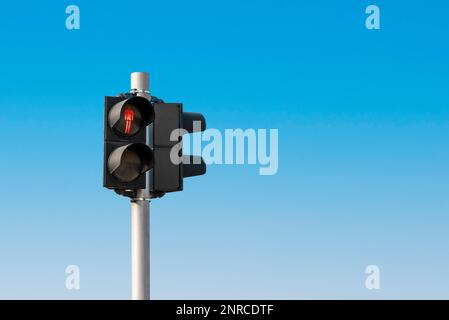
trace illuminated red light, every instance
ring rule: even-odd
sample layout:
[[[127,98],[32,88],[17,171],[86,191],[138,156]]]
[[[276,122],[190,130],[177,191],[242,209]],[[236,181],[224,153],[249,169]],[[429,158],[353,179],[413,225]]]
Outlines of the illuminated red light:
[[[125,134],[130,134],[131,132],[132,122],[134,118],[134,112],[135,111],[127,109],[129,110],[125,110],[124,117],[125,115]]]

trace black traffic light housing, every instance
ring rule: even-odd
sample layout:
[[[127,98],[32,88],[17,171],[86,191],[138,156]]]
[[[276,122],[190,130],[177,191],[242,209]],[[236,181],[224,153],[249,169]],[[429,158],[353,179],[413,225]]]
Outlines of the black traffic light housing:
[[[154,158],[152,149],[146,144],[147,132],[147,128],[154,120],[154,111],[151,103],[146,98],[134,96],[135,97],[105,97],[104,128],[104,165],[103,184],[106,188],[118,190],[130,190],[145,189],[146,183],[146,177],[145,173],[153,167]]]
[[[153,127],[154,168],[151,180],[151,191],[156,194],[169,192],[180,191],[183,189],[182,178],[182,166],[177,164],[173,163],[170,156],[172,149],[180,140],[176,141],[171,141],[170,137],[173,131],[182,127],[181,118],[182,108],[182,104],[178,103],[153,103],[155,117]]]
[[[191,113],[183,112],[183,105],[180,103],[168,103],[158,102],[153,104],[155,116],[153,126],[153,138],[154,166],[151,185],[151,191],[156,194],[179,191],[183,191],[183,178],[200,175],[206,173],[206,166],[201,157],[190,156],[182,154],[182,144],[178,148],[172,149],[176,145],[182,143],[182,138],[179,134],[177,140],[171,139],[171,134],[178,129],[183,129],[188,133],[193,133],[194,128],[193,124],[195,120],[200,123],[200,131],[206,130],[206,123],[204,117],[198,113]],[[178,163],[174,163],[171,158],[171,153],[178,151],[178,157],[182,158],[182,162]]]
[[[182,133],[192,133],[196,130],[204,131],[206,127],[205,119],[201,114],[184,112],[182,103],[165,103],[161,100],[153,97],[151,101],[144,97],[129,95],[130,94],[117,97],[105,97],[104,135],[104,165],[103,184],[105,188],[113,189],[119,194],[133,197],[135,190],[147,188],[146,172],[150,170],[150,192],[152,197],[159,197],[168,192],[183,191],[183,178],[205,174],[206,166],[202,158],[197,156],[183,155],[182,150],[182,136],[177,129],[183,129]],[[171,152],[177,152],[176,156],[178,161],[172,162]],[[147,139],[147,129],[150,125],[150,139]],[[199,123],[199,127],[194,126],[194,122]]]

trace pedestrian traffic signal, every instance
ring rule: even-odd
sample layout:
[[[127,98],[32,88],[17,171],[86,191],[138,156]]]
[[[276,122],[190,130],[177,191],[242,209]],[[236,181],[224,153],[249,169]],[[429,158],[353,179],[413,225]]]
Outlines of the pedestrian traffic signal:
[[[206,130],[206,123],[203,114],[184,112],[182,103],[165,103],[161,100],[154,97],[138,96],[132,93],[115,97],[105,97],[104,138],[104,187],[115,190],[119,194],[131,197],[136,195],[136,190],[147,189],[149,197],[159,197],[168,192],[183,191],[183,178],[205,174],[206,166],[202,158],[198,156],[183,155],[182,138],[184,134],[202,131]],[[147,171],[149,179],[146,179]]]
[[[104,146],[105,150],[104,155],[104,187],[117,190],[130,190],[145,189],[146,185],[145,173],[152,169],[154,160],[152,148],[146,144],[147,136],[147,127],[154,121],[154,112],[153,107],[149,100],[143,97],[135,96],[130,98],[122,97],[105,97]]]

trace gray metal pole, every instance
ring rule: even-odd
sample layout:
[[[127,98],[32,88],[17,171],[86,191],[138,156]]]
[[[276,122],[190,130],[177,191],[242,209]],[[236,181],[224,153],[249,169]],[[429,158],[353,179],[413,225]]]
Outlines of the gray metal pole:
[[[149,175],[147,172],[147,188],[143,190],[138,190],[136,198],[131,200],[131,288],[133,300],[150,300],[150,244],[149,237],[150,233],[149,204],[150,197],[149,188]],[[131,74],[131,92],[143,97],[150,98],[149,89],[149,77],[148,73],[142,72],[135,72]]]
[[[131,256],[131,275],[132,300],[150,300],[149,283],[150,285],[149,276],[149,202],[146,200],[133,200],[131,203]]]

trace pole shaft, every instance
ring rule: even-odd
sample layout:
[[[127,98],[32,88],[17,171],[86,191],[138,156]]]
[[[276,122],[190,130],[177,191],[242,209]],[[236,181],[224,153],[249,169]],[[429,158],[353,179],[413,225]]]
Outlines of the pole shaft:
[[[135,200],[131,202],[131,268],[132,300],[150,300],[149,289],[149,208],[149,202],[145,200]]]

